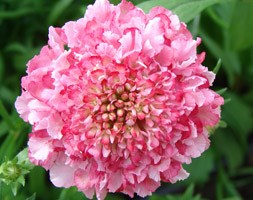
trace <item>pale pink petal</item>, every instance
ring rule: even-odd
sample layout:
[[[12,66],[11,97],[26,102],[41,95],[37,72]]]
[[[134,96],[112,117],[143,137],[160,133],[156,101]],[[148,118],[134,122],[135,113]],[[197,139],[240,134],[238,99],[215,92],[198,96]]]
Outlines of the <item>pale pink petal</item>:
[[[28,121],[28,117],[30,112],[29,106],[28,108],[27,105],[31,100],[33,100],[32,96],[27,92],[23,92],[21,97],[20,95],[15,102],[15,106],[17,111],[20,115],[20,117],[24,119],[24,121]]]
[[[159,53],[162,49],[164,44],[164,31],[161,23],[161,19],[159,18],[155,18],[151,20],[150,20],[146,26],[145,29],[143,37],[144,37],[143,44],[143,53],[148,56],[152,56],[152,57]]]
[[[120,171],[116,171],[118,172],[113,172],[115,173],[111,174],[109,181],[108,179],[108,186],[109,192],[115,192],[119,189],[123,182],[123,180],[122,173]]]
[[[30,138],[28,142],[28,145],[30,153],[33,158],[37,160],[44,161],[47,159],[48,159],[49,154],[54,151],[53,148],[52,142],[48,140],[50,138],[46,137],[36,137],[36,134],[33,134]]]
[[[157,182],[148,178],[146,178],[143,182],[135,186],[136,190],[135,190],[138,195],[142,197],[144,197],[148,195],[151,195],[153,191],[154,191],[160,186],[160,182]]]
[[[48,132],[50,136],[54,139],[61,139],[62,136],[61,131],[63,127],[63,122],[61,118],[58,114],[53,114],[55,115],[51,115],[48,119]]]
[[[65,165],[64,160],[59,160],[63,158],[59,158],[55,163],[50,169],[50,179],[55,186],[59,187],[63,187],[67,188],[73,186],[74,182],[74,174],[76,169],[67,165]]]

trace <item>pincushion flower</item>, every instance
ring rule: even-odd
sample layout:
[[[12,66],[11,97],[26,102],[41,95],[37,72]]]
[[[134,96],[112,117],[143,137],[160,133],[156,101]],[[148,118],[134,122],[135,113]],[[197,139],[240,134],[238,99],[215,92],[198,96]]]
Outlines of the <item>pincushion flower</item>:
[[[182,164],[189,164],[192,158],[198,157],[209,147],[208,128],[216,125],[220,118],[220,107],[223,103],[223,98],[209,88],[213,83],[215,75],[202,65],[205,53],[197,54],[196,49],[200,43],[200,39],[194,40],[184,23],[180,22],[176,15],[162,7],[155,7],[147,14],[129,2],[123,0],[117,7],[111,4],[106,0],[97,0],[94,5],[89,6],[84,17],[76,21],[68,22],[61,28],[49,27],[49,39],[48,44],[42,48],[40,53],[28,62],[27,75],[22,78],[22,94],[17,99],[15,105],[21,117],[32,125],[32,132],[29,136],[29,158],[33,164],[42,166],[50,172],[50,179],[55,186],[62,187],[68,187],[75,186],[90,199],[96,193],[97,199],[104,199],[108,192],[121,192],[133,197],[134,192],[143,197],[149,195],[160,186],[161,181],[173,183],[186,178],[189,174],[183,169]]]

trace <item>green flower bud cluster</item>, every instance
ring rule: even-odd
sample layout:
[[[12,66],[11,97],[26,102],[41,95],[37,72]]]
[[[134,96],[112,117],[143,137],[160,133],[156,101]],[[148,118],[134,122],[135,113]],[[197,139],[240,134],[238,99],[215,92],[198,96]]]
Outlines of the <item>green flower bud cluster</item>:
[[[9,161],[10,160],[5,160],[5,162],[1,164],[0,169],[0,181],[4,182],[6,184],[11,186],[13,194],[16,195],[18,187],[21,185],[24,186],[25,184],[25,180],[24,175],[28,174],[33,168],[34,167],[30,162],[28,158],[27,148],[26,148],[17,155],[13,160]]]
[[[14,161],[5,161],[0,167],[0,179],[7,184],[9,184],[14,181],[15,181],[20,177],[21,173],[21,167],[18,163],[17,165],[17,159],[12,160]],[[22,183],[23,185],[23,180]]]

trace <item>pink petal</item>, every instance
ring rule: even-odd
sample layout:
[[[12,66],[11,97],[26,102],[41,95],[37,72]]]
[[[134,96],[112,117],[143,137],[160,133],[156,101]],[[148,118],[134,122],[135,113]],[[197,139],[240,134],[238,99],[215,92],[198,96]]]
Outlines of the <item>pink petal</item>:
[[[50,169],[50,179],[55,186],[59,187],[63,187],[67,188],[73,186],[74,182],[74,174],[76,169],[70,166],[66,165],[65,166],[64,159],[62,161],[60,157]]]
[[[123,180],[122,173],[119,171],[116,172],[111,174],[110,179],[108,181],[108,186],[109,192],[115,192],[119,189],[123,182]]]

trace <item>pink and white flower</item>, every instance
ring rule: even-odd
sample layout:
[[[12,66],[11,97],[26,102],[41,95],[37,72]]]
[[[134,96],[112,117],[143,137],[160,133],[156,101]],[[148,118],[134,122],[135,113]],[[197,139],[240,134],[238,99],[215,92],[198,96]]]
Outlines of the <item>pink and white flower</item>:
[[[110,4],[108,0],[97,0],[94,5],[89,6],[84,17],[76,21],[66,23],[62,28],[49,27],[49,38],[48,45],[44,46],[39,54],[28,62],[27,75],[22,78],[22,95],[18,97],[15,105],[21,117],[33,126],[29,139],[29,158],[34,164],[39,165],[50,171],[50,179],[57,187],[66,187],[75,186],[89,198],[92,198],[95,192],[98,199],[104,199],[108,192],[122,192],[132,197],[136,193],[143,197],[149,195],[160,186],[161,181],[173,183],[186,178],[188,174],[182,167],[183,163],[191,164],[191,159],[200,156],[209,146],[207,127],[215,126],[220,118],[220,107],[223,103],[223,98],[209,88],[214,80],[215,75],[202,65],[205,53],[197,54],[196,49],[200,43],[200,39],[194,40],[184,24],[172,12],[161,7],[155,7],[147,14],[129,2],[124,0],[117,6]]]

